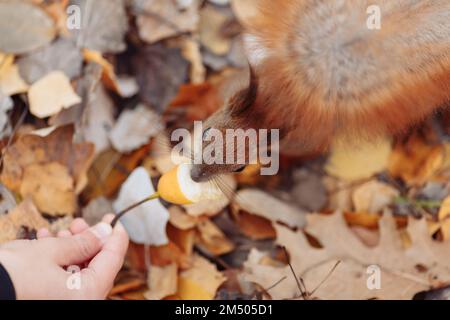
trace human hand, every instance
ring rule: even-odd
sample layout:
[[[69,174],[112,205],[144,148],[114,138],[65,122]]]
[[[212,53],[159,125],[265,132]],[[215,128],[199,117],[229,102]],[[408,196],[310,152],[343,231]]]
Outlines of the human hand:
[[[102,222],[90,228],[83,219],[75,219],[71,224],[69,230],[60,231],[57,237],[52,237],[49,231],[44,229],[38,231],[38,240],[16,240],[0,246],[0,262],[8,272],[15,288],[17,299],[104,299],[112,287],[114,279],[121,267],[128,245],[128,235],[123,227],[119,222],[112,230],[110,223],[115,215],[109,214],[104,217]],[[74,289],[67,284],[70,276],[80,276],[79,288]],[[80,272],[74,275],[63,268],[69,266],[80,266]]]

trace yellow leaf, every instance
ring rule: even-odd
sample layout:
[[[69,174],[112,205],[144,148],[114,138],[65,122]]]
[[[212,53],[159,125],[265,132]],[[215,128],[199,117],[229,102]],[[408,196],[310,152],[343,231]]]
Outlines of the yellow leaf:
[[[178,286],[178,297],[183,300],[211,300],[215,297],[217,289],[226,279],[221,272],[217,270],[216,266],[200,256],[196,255],[193,258],[192,267],[179,275]]]
[[[70,107],[81,102],[81,99],[74,91],[67,76],[62,71],[53,71],[33,84],[29,90],[28,95],[30,106],[30,112],[38,118],[45,118],[59,113],[62,109]]]
[[[449,239],[450,235],[450,196],[448,196],[442,203],[438,214],[438,218],[441,223],[441,229],[444,240],[445,240]]]
[[[382,171],[386,168],[389,156],[391,152],[391,143],[389,139],[384,139],[377,142],[366,142],[353,147],[349,146],[344,146],[343,143],[335,143],[333,147],[325,169],[327,173],[340,179],[353,181],[354,180],[365,179],[370,177],[377,173]]]
[[[0,92],[8,96],[20,93],[26,92],[29,87],[21,77],[19,73],[17,65],[13,63],[14,59],[14,55],[7,55],[0,53]]]

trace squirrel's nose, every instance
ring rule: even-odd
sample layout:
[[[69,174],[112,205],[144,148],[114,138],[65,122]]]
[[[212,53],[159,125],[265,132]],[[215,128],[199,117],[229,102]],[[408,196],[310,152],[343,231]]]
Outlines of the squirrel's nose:
[[[207,173],[204,171],[203,171],[201,167],[197,165],[195,165],[191,168],[190,175],[192,180],[196,182],[202,182],[206,180],[207,180]]]

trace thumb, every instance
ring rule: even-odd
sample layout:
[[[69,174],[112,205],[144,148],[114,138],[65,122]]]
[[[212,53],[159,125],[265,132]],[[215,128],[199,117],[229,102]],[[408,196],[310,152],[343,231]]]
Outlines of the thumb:
[[[69,237],[56,239],[56,248],[54,249],[56,261],[58,264],[63,265],[80,264],[89,260],[97,254],[101,249],[106,240],[112,234],[112,228],[109,223],[102,222],[79,234]]]

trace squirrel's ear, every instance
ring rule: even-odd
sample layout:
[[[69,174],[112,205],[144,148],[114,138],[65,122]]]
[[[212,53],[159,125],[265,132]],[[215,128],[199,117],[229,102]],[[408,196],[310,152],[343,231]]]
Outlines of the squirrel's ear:
[[[237,93],[231,98],[229,102],[229,106],[231,110],[231,115],[234,116],[238,115],[245,111],[253,105],[256,99],[258,90],[258,81],[257,76],[253,68],[250,65],[250,78],[248,87],[242,90]]]

